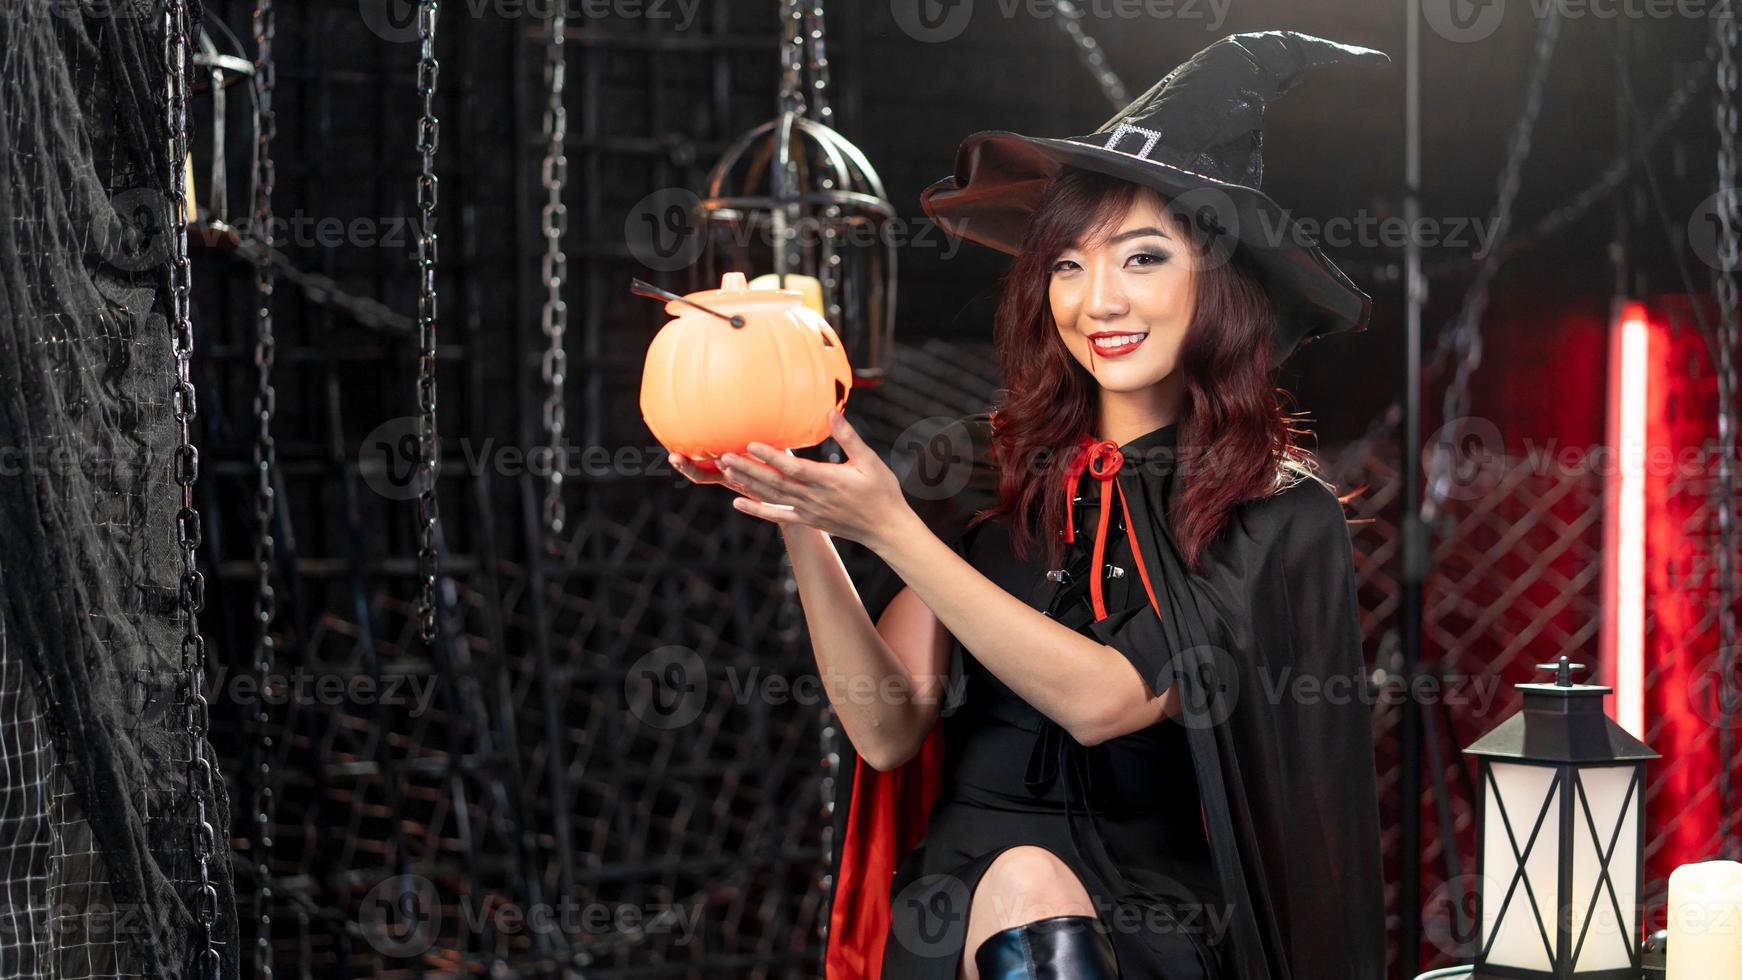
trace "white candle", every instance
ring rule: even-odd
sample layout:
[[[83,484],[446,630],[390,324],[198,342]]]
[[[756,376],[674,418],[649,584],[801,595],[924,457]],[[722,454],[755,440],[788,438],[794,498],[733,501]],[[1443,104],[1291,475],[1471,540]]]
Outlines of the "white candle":
[[[1719,980],[1742,977],[1742,864],[1734,861],[1712,861],[1680,866],[1670,874],[1668,895],[1669,929],[1666,963],[1666,980]]]
[[[780,285],[781,278],[772,272],[757,277],[749,282],[748,289],[783,289],[802,293],[805,305],[820,315],[824,315],[821,282],[814,277],[793,273],[786,274],[784,286]]]

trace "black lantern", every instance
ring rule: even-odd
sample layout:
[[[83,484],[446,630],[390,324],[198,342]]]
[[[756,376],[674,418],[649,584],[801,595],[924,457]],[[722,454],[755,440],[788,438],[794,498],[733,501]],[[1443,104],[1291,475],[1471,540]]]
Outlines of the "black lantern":
[[[1570,670],[1584,667],[1564,655],[1555,663],[1537,665],[1557,672],[1552,683],[1519,683],[1524,708],[1464,750],[1478,759],[1479,800],[1477,913],[1479,944],[1472,977],[1541,980],[1637,980],[1641,976],[1640,919],[1645,761],[1660,756],[1612,721],[1603,710],[1607,686],[1571,683]]]

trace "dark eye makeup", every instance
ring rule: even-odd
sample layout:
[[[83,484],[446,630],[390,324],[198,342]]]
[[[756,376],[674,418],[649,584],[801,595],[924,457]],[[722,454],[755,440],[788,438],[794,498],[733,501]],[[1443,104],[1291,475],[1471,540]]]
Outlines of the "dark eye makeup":
[[[1159,252],[1137,252],[1130,256],[1127,261],[1138,259],[1148,259],[1153,261],[1143,264],[1148,265],[1160,264],[1171,258],[1167,253]],[[1055,261],[1049,268],[1049,274],[1055,274],[1063,270],[1065,265],[1077,265],[1073,260],[1061,259]]]

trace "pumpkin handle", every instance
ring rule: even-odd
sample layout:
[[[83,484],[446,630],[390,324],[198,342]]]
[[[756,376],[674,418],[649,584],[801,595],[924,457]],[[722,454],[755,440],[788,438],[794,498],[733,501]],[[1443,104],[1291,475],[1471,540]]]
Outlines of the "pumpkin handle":
[[[740,329],[746,324],[742,315],[728,315],[697,303],[684,297],[636,278],[631,279],[631,292],[637,295],[672,302],[679,302],[693,307],[716,317],[727,320],[735,329]]]

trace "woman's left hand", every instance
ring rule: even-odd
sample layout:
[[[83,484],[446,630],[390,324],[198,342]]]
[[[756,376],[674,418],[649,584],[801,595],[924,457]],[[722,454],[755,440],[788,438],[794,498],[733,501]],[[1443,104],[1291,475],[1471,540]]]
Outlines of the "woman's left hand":
[[[898,478],[837,411],[830,414],[831,433],[849,457],[843,464],[816,462],[753,441],[749,446],[750,457],[727,453],[718,460],[724,474],[742,488],[745,495],[732,500],[738,510],[778,524],[801,524],[872,547],[876,537],[900,526],[904,516],[912,512],[903,494]]]

